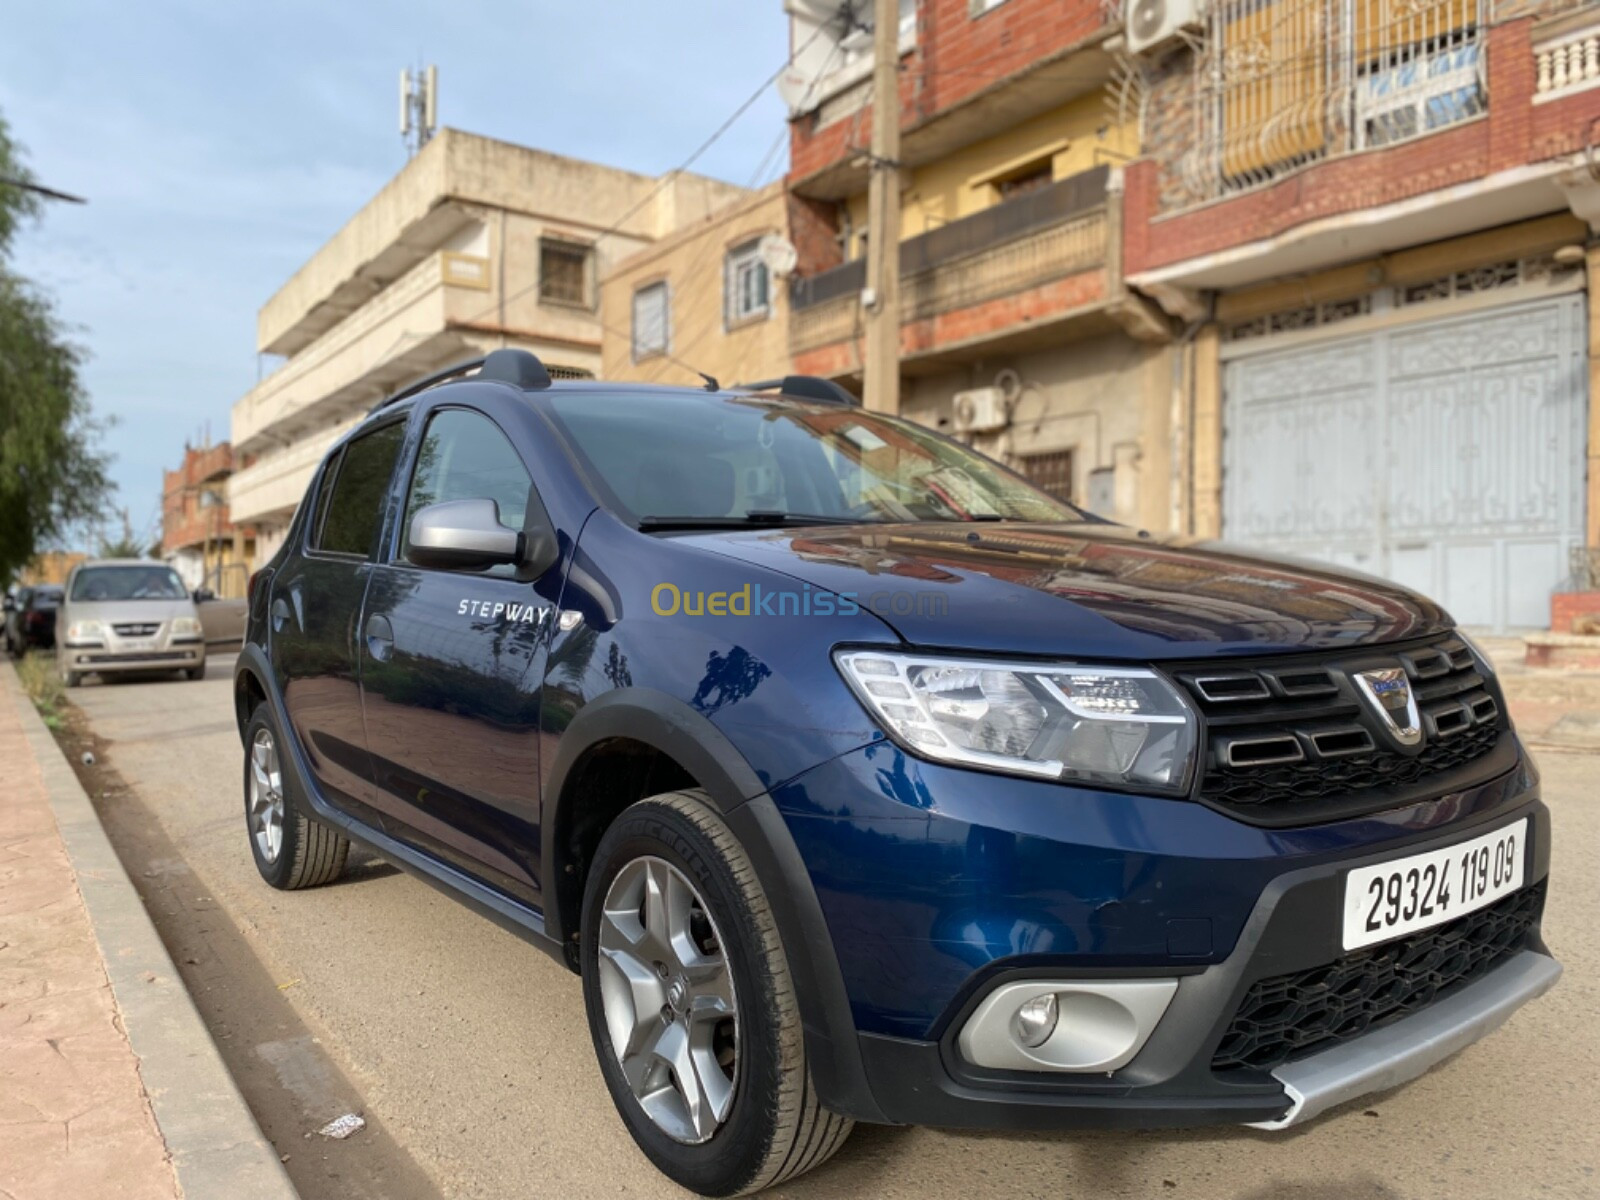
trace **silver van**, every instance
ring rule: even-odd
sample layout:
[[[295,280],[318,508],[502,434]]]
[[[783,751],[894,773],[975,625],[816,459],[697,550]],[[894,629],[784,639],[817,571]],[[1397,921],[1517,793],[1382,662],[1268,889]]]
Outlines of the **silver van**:
[[[131,671],[181,670],[191,681],[205,677],[206,644],[195,601],[174,569],[162,562],[127,559],[90,561],[75,568],[69,576],[64,601],[57,615],[57,663],[65,686],[76,687],[85,674]]]

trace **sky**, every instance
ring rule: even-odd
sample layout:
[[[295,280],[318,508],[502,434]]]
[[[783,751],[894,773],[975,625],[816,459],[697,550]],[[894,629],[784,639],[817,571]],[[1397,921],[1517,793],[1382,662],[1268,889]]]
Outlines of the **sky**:
[[[406,163],[397,123],[399,70],[422,61],[439,65],[439,124],[655,175],[677,166],[785,61],[789,38],[780,0],[520,0],[273,2],[158,0],[143,4],[58,0],[51,4],[10,4],[0,28],[0,107],[39,182],[89,199],[87,206],[50,203],[43,221],[20,236],[15,266],[55,296],[60,316],[89,356],[84,375],[96,416],[115,418],[104,444],[116,457],[111,471],[137,536],[158,537],[162,469],[177,467],[186,442],[227,439],[231,405],[257,382],[256,314],[272,293]],[[696,171],[748,185],[766,160],[773,178],[785,165],[783,105],[771,89],[694,167]]]

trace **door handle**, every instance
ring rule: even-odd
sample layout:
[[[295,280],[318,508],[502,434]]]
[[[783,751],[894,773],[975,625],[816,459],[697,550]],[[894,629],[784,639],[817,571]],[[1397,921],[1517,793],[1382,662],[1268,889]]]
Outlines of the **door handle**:
[[[387,661],[393,650],[394,639],[392,625],[387,618],[379,614],[374,614],[368,617],[365,628],[365,634],[369,652],[376,661],[382,662]]]

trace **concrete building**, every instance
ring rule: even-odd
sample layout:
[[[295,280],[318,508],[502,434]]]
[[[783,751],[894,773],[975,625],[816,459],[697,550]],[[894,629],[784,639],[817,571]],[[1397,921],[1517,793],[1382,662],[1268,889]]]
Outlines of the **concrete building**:
[[[1591,401],[1600,373],[1600,328],[1591,293],[1599,271],[1600,183],[1591,171],[1600,114],[1600,6],[1563,0],[1376,0],[1351,7],[1340,0],[1175,0],[1169,29],[1128,30],[1143,107],[1142,159],[1125,170],[1123,267],[1129,284],[1157,301],[1186,332],[1174,392],[1173,511],[1179,530],[1339,562],[1406,582],[1442,600],[1462,624],[1500,630],[1545,626],[1551,595],[1569,576],[1574,553],[1600,543],[1600,424]]]
[[[234,520],[257,527],[256,562],[274,554],[318,461],[335,438],[390,391],[433,370],[504,345],[531,349],[556,373],[587,377],[598,371],[602,350],[597,281],[615,262],[740,197],[740,188],[683,172],[662,180],[445,129],[270,298],[258,314],[258,351],[285,360],[232,408],[232,442],[240,465],[228,488]]]
[[[1127,287],[1121,260],[1122,166],[1138,153],[1137,106],[1119,104],[1119,63],[1107,45],[1121,31],[1120,15],[1100,0],[902,0],[899,118],[902,131],[901,287],[902,413],[1008,461],[1048,490],[1119,519],[1164,529],[1171,519],[1169,454],[1175,322]],[[796,369],[861,386],[869,131],[880,110],[871,94],[871,5],[833,0],[787,0],[800,99],[791,111],[792,236],[799,250],[800,277],[793,287],[790,346]]]
[[[204,586],[224,597],[243,598],[254,553],[254,530],[233,524],[227,497],[229,481],[234,471],[234,457],[231,445],[225,442],[208,448],[186,447],[184,460],[177,470],[163,472],[161,557],[173,566],[191,590]]]
[[[761,190],[746,193],[703,220],[689,224],[615,266],[601,283],[602,377],[607,379],[694,384],[696,370],[708,373],[726,385],[780,377],[790,371],[788,279],[778,277],[763,252],[763,241],[787,242],[789,231],[788,198],[782,181]]]

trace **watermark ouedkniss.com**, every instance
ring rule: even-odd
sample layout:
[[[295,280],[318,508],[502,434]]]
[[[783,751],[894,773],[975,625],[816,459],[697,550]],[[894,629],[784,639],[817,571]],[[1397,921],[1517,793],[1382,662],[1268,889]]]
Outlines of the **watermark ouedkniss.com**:
[[[924,615],[938,617],[948,616],[948,597],[936,593],[899,589],[884,589],[864,594],[852,591],[838,592],[809,588],[772,590],[754,583],[732,591],[708,591],[682,588],[665,581],[651,589],[651,607],[657,616],[720,617],[806,617],[853,616],[864,610],[883,616]]]

